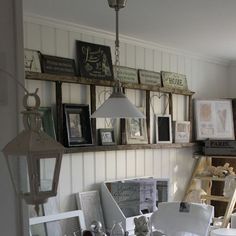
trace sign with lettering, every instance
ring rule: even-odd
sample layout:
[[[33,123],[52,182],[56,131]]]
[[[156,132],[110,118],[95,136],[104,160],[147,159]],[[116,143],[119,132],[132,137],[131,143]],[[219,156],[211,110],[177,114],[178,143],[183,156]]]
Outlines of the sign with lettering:
[[[42,73],[41,72],[40,55],[40,52],[35,50],[28,49],[24,49],[24,65],[25,71],[36,72]]]
[[[118,76],[116,74],[116,66],[113,66],[113,69],[115,78],[119,79],[121,81],[119,82],[130,83],[134,83],[138,84],[138,79],[137,70],[135,69],[122,66],[118,66],[117,68],[117,72]]]
[[[160,73],[151,71],[143,70],[139,70],[139,76],[140,84],[150,85],[154,85],[162,87],[161,86],[161,77]]]
[[[102,45],[96,44],[80,41],[76,41],[77,53],[78,65],[79,73],[81,77],[99,79],[113,80],[113,71],[111,55],[110,47]]]
[[[161,75],[163,87],[170,88],[172,88],[184,90],[188,90],[187,84],[187,80],[186,75],[184,75],[176,73],[171,72],[161,71]]]
[[[76,74],[75,67],[75,61],[72,59],[60,57],[53,56],[47,55],[43,55],[41,56],[42,62],[42,69],[43,73],[57,74],[66,75],[74,75]]]

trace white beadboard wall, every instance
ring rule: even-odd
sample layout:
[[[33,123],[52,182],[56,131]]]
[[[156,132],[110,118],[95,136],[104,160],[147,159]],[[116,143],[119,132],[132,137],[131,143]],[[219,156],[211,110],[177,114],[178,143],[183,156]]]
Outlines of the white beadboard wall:
[[[192,170],[193,163],[191,147],[186,149],[138,150],[81,153],[77,154],[64,155],[62,163],[60,178],[58,198],[59,199],[60,211],[72,210],[76,208],[75,198],[74,194],[78,192],[98,189],[101,181],[133,177],[148,176],[162,177],[170,179],[170,200],[180,200]],[[158,71],[163,70],[186,74],[189,88],[196,92],[195,98],[218,98],[227,96],[227,66],[225,62],[168,48],[150,42],[146,42],[121,35],[120,39],[121,43],[121,51],[120,53],[121,65],[136,68]],[[76,58],[75,41],[80,40],[111,46],[112,57],[114,53],[114,41],[115,37],[113,33],[65,22],[59,21],[38,16],[25,15],[24,20],[24,42],[25,48],[39,50],[43,53],[53,55],[71,58]],[[88,86],[84,86],[72,84],[63,84],[63,102],[68,103],[89,103],[89,90]],[[55,103],[55,89],[53,83],[36,81],[26,81],[27,88],[32,92],[38,87],[41,100],[42,106],[49,106]],[[174,120],[181,120],[186,119],[185,97],[175,95],[174,98]],[[145,106],[144,102],[145,98],[143,92],[129,90],[127,93],[130,100],[138,106]],[[164,100],[154,96],[152,100],[153,108],[152,113],[162,113],[164,106]],[[97,127],[104,127],[108,124],[102,119],[97,119]],[[103,90],[109,91],[109,88],[99,88],[98,91],[104,99]],[[152,134],[154,134],[153,125],[153,121],[151,124]]]

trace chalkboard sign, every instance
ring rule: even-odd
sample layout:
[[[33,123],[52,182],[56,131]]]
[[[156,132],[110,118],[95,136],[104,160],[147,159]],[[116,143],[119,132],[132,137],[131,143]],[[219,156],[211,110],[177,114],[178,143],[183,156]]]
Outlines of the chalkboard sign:
[[[109,80],[113,80],[113,71],[111,55],[110,47],[102,45],[89,43],[87,42],[80,41],[76,41],[77,53],[78,64],[79,74],[82,77],[89,78],[102,79]]]
[[[172,133],[171,116],[169,115],[155,115],[156,123],[156,142],[159,143],[172,143]]]
[[[60,57],[53,56],[47,55],[43,55],[41,56],[42,72],[45,73],[55,74],[68,75],[74,75],[76,74],[75,67],[75,61],[72,59]]]

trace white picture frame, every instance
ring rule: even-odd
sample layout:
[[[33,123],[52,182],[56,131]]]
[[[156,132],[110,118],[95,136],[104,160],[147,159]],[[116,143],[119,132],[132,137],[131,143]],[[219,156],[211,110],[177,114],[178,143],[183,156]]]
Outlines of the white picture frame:
[[[156,143],[172,143],[172,124],[171,115],[169,114],[161,115],[163,114],[155,114],[155,118],[156,132]]]
[[[94,221],[100,221],[102,224],[102,228],[104,233],[105,231],[105,225],[104,221],[103,212],[101,204],[99,192],[95,190],[96,191],[79,192],[81,193],[76,194],[76,198],[78,206],[84,212],[84,216],[85,224],[87,229],[90,229],[91,223]]]
[[[173,122],[174,136],[174,142],[177,143],[189,143],[190,141],[190,128],[191,124],[190,121],[175,121]]]
[[[234,129],[233,118],[232,105],[232,101],[228,99],[210,100],[205,100],[196,99],[194,102],[195,124],[196,132],[196,140],[214,139],[231,140],[235,140]]]
[[[126,143],[129,144],[148,144],[147,129],[146,119],[140,118],[129,118],[127,119],[126,120],[126,127],[125,125],[126,131]],[[144,108],[142,107],[138,107],[139,110],[143,113],[144,113]]]

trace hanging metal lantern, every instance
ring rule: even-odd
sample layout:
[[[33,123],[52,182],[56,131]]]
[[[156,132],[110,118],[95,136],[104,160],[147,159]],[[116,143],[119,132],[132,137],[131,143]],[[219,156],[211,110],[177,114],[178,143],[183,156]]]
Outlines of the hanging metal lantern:
[[[32,94],[28,93],[23,97],[23,104],[26,110],[22,112],[23,116],[23,123],[25,129],[4,147],[3,152],[6,158],[12,182],[17,192],[22,194],[27,204],[35,205],[36,212],[38,213],[39,209],[39,204],[45,203],[49,197],[56,196],[61,165],[62,156],[64,152],[64,147],[41,130],[41,116],[38,110],[40,103],[40,99],[36,92]],[[24,187],[21,186],[20,190],[17,188],[19,179],[15,175],[15,170],[13,166],[17,160],[21,172],[19,176],[23,176],[24,180]],[[33,106],[27,105],[31,97],[35,100]]]

